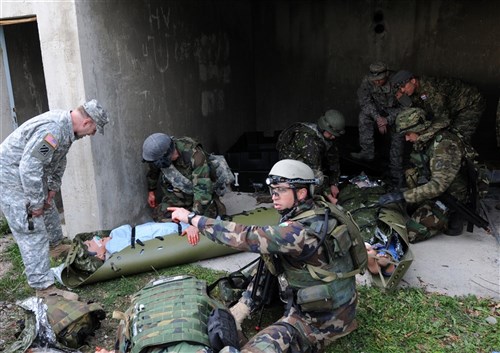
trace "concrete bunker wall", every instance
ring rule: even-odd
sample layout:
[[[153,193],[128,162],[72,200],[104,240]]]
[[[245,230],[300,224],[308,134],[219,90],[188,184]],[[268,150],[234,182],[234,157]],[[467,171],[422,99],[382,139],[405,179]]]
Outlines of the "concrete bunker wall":
[[[0,18],[36,15],[39,34],[49,107],[70,109],[88,99],[97,97],[110,113],[111,121],[104,135],[78,141],[68,155],[68,166],[63,185],[63,197],[69,236],[87,230],[111,228],[124,223],[140,223],[149,217],[146,201],[145,165],[141,163],[142,141],[151,133],[159,131],[198,138],[209,151],[224,153],[246,130],[279,130],[296,121],[314,121],[328,108],[340,109],[347,116],[349,125],[356,126],[358,109],[355,92],[370,63],[376,60],[386,61],[394,69],[405,68],[420,74],[457,77],[478,86],[486,95],[488,106],[474,141],[480,152],[490,153],[494,144],[494,122],[499,92],[500,73],[497,62],[500,55],[498,12],[495,0],[461,1],[361,1],[249,1],[156,0],[128,1],[109,0],[96,2],[77,1],[73,3],[3,3]],[[2,127],[9,118],[2,107]]]

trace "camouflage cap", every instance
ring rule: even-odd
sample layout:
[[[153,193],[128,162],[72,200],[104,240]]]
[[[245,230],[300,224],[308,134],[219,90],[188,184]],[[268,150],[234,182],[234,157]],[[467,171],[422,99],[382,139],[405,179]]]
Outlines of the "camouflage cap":
[[[370,81],[381,80],[387,77],[388,75],[388,68],[386,64],[381,62],[372,63],[369,67],[370,72],[368,78]]]
[[[431,122],[426,119],[426,114],[424,110],[420,108],[409,108],[402,110],[398,115],[396,119],[396,132],[401,133],[412,132],[419,133],[425,130],[430,126]]]
[[[410,71],[402,70],[400,70],[391,77],[390,82],[395,88],[399,88],[401,86],[405,84],[413,78],[416,77]]]
[[[104,133],[104,127],[109,121],[106,112],[100,104],[96,99],[91,99],[93,100],[88,101],[83,104],[83,107],[86,112],[93,120],[96,124],[98,132],[102,134]]]

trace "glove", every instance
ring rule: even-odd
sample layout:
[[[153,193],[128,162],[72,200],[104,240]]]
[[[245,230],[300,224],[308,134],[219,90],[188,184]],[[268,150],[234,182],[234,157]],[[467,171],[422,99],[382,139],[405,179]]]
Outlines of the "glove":
[[[391,192],[393,193],[388,193],[381,196],[380,195],[379,202],[378,200],[379,205],[385,205],[391,203],[397,202],[404,201],[404,197],[402,192]]]

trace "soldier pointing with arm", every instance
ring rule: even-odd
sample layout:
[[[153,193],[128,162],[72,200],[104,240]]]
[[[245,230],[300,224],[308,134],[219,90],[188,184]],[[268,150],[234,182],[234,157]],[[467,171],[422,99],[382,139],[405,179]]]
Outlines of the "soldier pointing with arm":
[[[275,323],[261,331],[243,347],[241,351],[270,352],[297,352],[320,351],[328,344],[354,330],[357,326],[355,319],[357,302],[356,285],[354,275],[359,272],[358,258],[354,259],[350,248],[359,245],[366,262],[366,250],[357,228],[336,206],[325,202],[322,198],[313,199],[314,187],[317,181],[311,168],[304,163],[294,160],[285,159],[276,163],[271,170],[267,181],[275,209],[279,211],[281,218],[278,225],[260,226],[247,226],[197,215],[183,208],[169,208],[174,221],[188,222],[213,241],[241,250],[262,254],[268,258],[268,270],[279,277],[283,292],[287,294],[288,306],[283,316]],[[254,307],[251,291],[247,290],[231,311],[239,326]],[[226,347],[219,352],[239,352],[235,347]],[[190,239],[191,244],[198,239]]]

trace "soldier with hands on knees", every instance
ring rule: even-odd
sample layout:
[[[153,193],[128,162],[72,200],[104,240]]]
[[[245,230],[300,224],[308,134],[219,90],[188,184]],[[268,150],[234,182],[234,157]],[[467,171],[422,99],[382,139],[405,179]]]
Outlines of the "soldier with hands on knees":
[[[377,62],[370,65],[370,73],[364,77],[357,92],[359,105],[361,109],[358,120],[360,152],[354,152],[350,154],[354,158],[364,160],[371,161],[375,158],[374,129],[376,125],[376,131],[383,135],[390,135],[391,142],[390,151],[390,167],[391,179],[395,186],[400,186],[402,173],[403,145],[404,141],[401,135],[395,132],[395,123],[396,117],[402,108],[395,96],[395,91],[389,81],[391,73],[386,63],[381,62]]]
[[[210,167],[208,161],[208,156],[199,142],[189,137],[175,137],[162,133],[154,133],[146,138],[143,144],[143,161],[149,163],[149,170],[147,174],[148,188],[148,205],[154,209],[154,221],[165,221],[170,218],[170,214],[167,210],[168,207],[185,207],[200,215],[208,215],[214,217],[218,215],[225,215],[225,208],[215,192]],[[157,203],[156,190],[159,184],[163,196],[161,201]]]
[[[361,271],[350,250],[357,243],[362,251],[363,260],[366,265],[366,250],[358,229],[339,208],[320,197],[313,198],[314,187],[318,182],[312,169],[303,162],[286,159],[277,162],[270,171],[267,181],[275,209],[281,214],[279,225],[259,226],[247,226],[228,221],[217,220],[197,215],[183,208],[171,208],[173,221],[188,222],[196,227],[203,235],[216,242],[244,251],[259,253],[267,259],[265,263],[269,271],[278,277],[281,289],[288,301],[284,315],[277,321],[254,336],[241,348],[243,352],[311,352],[322,351],[326,345],[354,330],[357,326],[355,318],[357,302],[355,275]],[[248,288],[238,303],[230,309],[239,327],[255,306]],[[221,352],[240,352],[236,348],[226,346]],[[188,240],[194,244],[199,240],[192,235]]]
[[[104,127],[108,122],[107,113],[94,98],[71,111],[59,110],[49,111],[26,121],[6,138],[0,146],[0,200],[1,208],[20,250],[29,285],[36,290],[38,296],[43,297],[54,294],[61,295],[70,300],[75,300],[79,297],[74,293],[57,289],[54,284],[54,276],[50,269],[49,249],[59,245],[63,237],[58,211],[53,198],[60,189],[62,177],[66,167],[66,156],[73,142],[86,136],[92,136],[98,131],[103,134]]]
[[[313,169],[315,175],[320,181],[320,185],[316,191],[317,194],[327,197],[330,202],[336,203],[339,190],[338,186],[340,174],[339,151],[336,143],[336,139],[345,133],[345,119],[342,113],[336,110],[327,110],[325,114],[318,119],[317,123],[311,123],[299,122],[293,124],[281,132],[276,145],[279,155],[279,159],[292,159],[304,162]]]
[[[409,239],[413,243],[427,239],[442,231],[448,235],[458,235],[462,233],[463,227],[463,221],[457,212],[438,198],[446,192],[460,202],[467,202],[467,177],[465,169],[465,151],[464,142],[456,135],[444,128],[436,132],[431,126],[432,122],[426,119],[426,112],[419,108],[408,108],[398,115],[396,123],[398,131],[404,134],[406,141],[413,143],[413,151],[410,158],[415,167],[405,171],[408,188],[405,192],[393,192],[380,197],[379,203],[383,205],[393,202],[406,201],[410,210],[411,218],[407,223]],[[420,136],[428,133],[429,129],[432,131],[425,143],[418,143]]]

